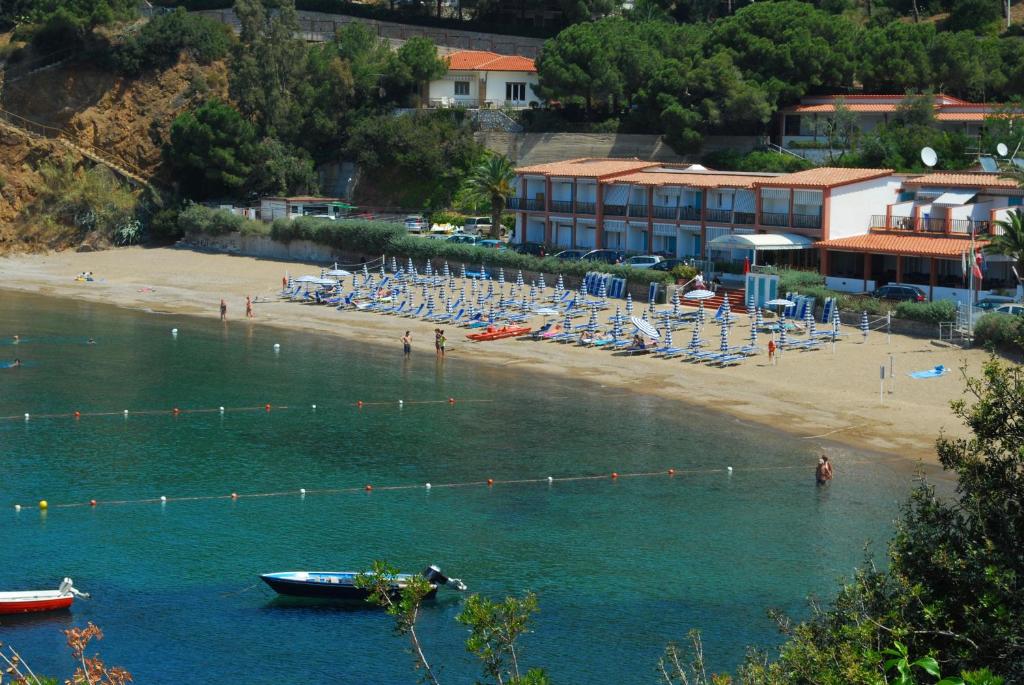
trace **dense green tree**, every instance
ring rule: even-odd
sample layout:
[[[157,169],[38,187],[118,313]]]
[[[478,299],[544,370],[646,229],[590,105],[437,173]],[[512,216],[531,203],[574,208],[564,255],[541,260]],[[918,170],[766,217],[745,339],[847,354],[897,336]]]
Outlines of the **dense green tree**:
[[[318,189],[318,180],[313,161],[307,152],[301,148],[293,149],[273,138],[265,138],[254,151],[252,170],[246,184],[246,190],[256,195],[280,195],[315,194]]]
[[[257,157],[255,128],[228,104],[215,99],[203,104],[193,111],[188,111],[179,115],[172,124],[169,143],[165,146],[164,157],[184,195],[193,199],[237,195],[249,178]]]
[[[537,63],[539,78],[539,92],[542,97],[566,103],[574,101],[582,102],[589,112],[597,105],[606,105],[623,94],[622,75],[616,68],[613,52],[614,46],[604,41],[605,35],[600,29],[601,22],[575,24],[561,32],[556,38],[546,42]]]
[[[199,64],[207,64],[225,57],[229,53],[234,36],[226,25],[200,15],[190,14],[180,7],[175,11],[157,16],[145,23],[139,31],[128,38],[114,53],[115,62],[124,71],[130,74],[137,74],[148,68],[165,68],[174,64],[183,52]]]
[[[936,33],[934,23],[917,24],[893,22],[883,27],[869,28],[862,33],[859,45],[859,61],[857,74],[866,92],[891,93],[900,93],[910,90],[918,91],[928,89],[932,81],[932,68],[929,48]]]
[[[792,101],[816,88],[834,92],[845,90],[852,85],[856,62],[857,27],[848,20],[831,15],[804,2],[785,0],[780,2],[758,2],[744,8],[731,17],[716,22],[712,30],[711,49],[725,49],[745,74],[765,87],[774,102]]]
[[[388,87],[392,89],[392,98],[403,92],[416,92],[429,81],[439,78],[447,72],[447,63],[438,56],[436,46],[429,38],[415,37],[406,41],[387,62],[386,73]]]
[[[992,94],[1001,91],[1006,84],[998,41],[994,38],[980,38],[967,31],[957,32],[938,32],[930,45],[929,54],[933,69],[932,86],[935,91],[981,101],[987,100]]]

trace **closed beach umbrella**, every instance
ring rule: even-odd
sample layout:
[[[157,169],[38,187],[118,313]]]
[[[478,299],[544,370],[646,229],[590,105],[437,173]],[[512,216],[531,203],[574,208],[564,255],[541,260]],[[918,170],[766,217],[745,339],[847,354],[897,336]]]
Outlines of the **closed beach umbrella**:
[[[753,292],[749,292],[747,300],[747,313],[752,316],[756,307],[756,300]]]
[[[722,322],[723,326],[727,326],[731,325],[731,308],[729,298],[726,296],[723,300]]]
[[[759,307],[755,307],[755,324],[758,329],[760,329],[764,326],[762,309]]]
[[[729,348],[729,328],[725,325],[720,326],[720,350],[723,352],[728,352]]]
[[[449,278],[451,274],[449,265],[446,260],[443,264],[442,274],[445,279]]]
[[[487,295],[487,299],[488,299],[492,298],[494,294],[494,290],[493,281],[489,281],[488,284]]]
[[[536,303],[536,288],[532,285],[529,291],[529,305],[531,309],[533,308]]]
[[[429,277],[433,277],[433,267],[429,259],[426,263],[424,272],[425,276]]]
[[[365,279],[369,278],[370,274],[369,273],[368,266],[364,261],[363,265],[363,269],[362,270],[364,278]]]
[[[700,333],[700,326],[693,326],[691,340],[689,345],[690,349],[697,349],[701,346]]]
[[[386,272],[384,260],[382,259],[379,272],[380,276],[382,279],[386,276]]]
[[[780,317],[779,340],[778,346],[781,350],[781,348],[785,347],[787,339],[787,332],[785,324],[785,316]]]
[[[869,326],[868,315],[866,311],[863,310],[860,325],[860,329],[862,333],[865,342],[868,336]]]
[[[699,302],[696,320],[698,326],[702,326],[705,322],[705,311],[703,303],[703,299]]]
[[[666,327],[664,337],[664,348],[671,348],[673,345],[673,333],[671,327]]]
[[[503,288],[505,284],[505,277],[503,268],[499,268],[499,272],[498,281],[500,287]]]
[[[392,255],[391,262],[391,271],[396,274],[399,270],[399,269],[396,257]]]
[[[542,294],[547,287],[543,273],[540,273],[538,279],[537,286]]]
[[[623,337],[622,320],[618,318],[614,321],[613,326],[612,335],[617,341]]]
[[[679,311],[680,303],[679,290],[678,288],[674,290],[672,300],[672,315],[674,318],[678,318],[680,312]]]
[[[805,326],[809,337],[814,337],[816,334],[816,321],[810,306],[808,307],[805,316]]]
[[[755,348],[757,344],[758,332],[758,327],[756,321],[752,319],[751,323],[750,340],[750,345]]]
[[[435,303],[433,295],[429,294],[427,298],[426,309],[426,315],[429,316],[434,314]]]
[[[467,271],[465,263],[461,263],[461,269],[460,276],[463,280],[467,278]]]
[[[516,285],[520,288],[524,286],[524,280],[522,270],[517,270]]]
[[[580,301],[582,302],[586,300],[587,293],[587,289],[586,285],[585,280],[581,280],[579,292]]]
[[[840,327],[841,325],[840,314],[837,306],[833,308],[832,327],[832,333],[833,337],[838,337],[840,333]]]
[[[626,304],[626,316],[632,316],[634,310],[633,301],[631,293],[627,293]]]
[[[609,320],[614,324],[621,325],[622,321],[622,316],[620,307],[617,304],[616,307],[615,312]]]
[[[603,302],[606,301],[607,297],[606,283],[606,279],[601,279],[600,282],[598,294],[599,299]]]
[[[556,282],[555,289],[559,293],[564,291],[565,288],[562,274],[559,274]]]
[[[569,333],[572,329],[572,318],[567,312],[564,317],[563,324],[563,332]]]
[[[411,257],[410,257],[407,264],[406,269],[407,273],[414,276],[419,274],[416,270],[415,266]]]

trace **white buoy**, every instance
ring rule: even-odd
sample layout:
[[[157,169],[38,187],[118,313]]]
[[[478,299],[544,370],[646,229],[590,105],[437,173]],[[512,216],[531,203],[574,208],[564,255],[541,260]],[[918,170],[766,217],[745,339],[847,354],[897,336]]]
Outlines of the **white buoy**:
[[[222,406],[219,407],[219,411],[222,415],[225,412],[225,408]]]
[[[431,483],[427,482],[425,485],[425,488],[428,490],[430,490],[432,486],[431,487]]]
[[[405,405],[404,404],[403,400],[399,399],[398,402],[399,407],[401,408]],[[26,419],[28,415],[26,413]]]
[[[172,336],[177,336],[178,332],[178,329],[176,328],[172,328],[171,331]]]
[[[125,409],[124,411],[123,409],[123,413],[126,417],[129,413],[129,410]]]
[[[547,481],[550,483],[554,482],[553,481],[553,477],[549,476],[548,475]]]
[[[25,421],[29,421],[30,417],[30,415],[29,413],[25,413],[24,416]]]
[[[733,471],[733,467],[729,466],[728,468],[727,466],[727,471],[730,473],[734,472]]]
[[[275,343],[273,346],[274,351],[276,352],[280,351],[281,346],[279,343]]]
[[[165,496],[161,496],[160,499],[161,503],[166,503],[167,501],[167,497]]]
[[[315,410],[316,410],[317,406],[316,404],[312,404],[312,409]]]
[[[22,508],[20,504],[16,504],[15,503],[14,508],[16,512],[20,512]]]
[[[300,490],[300,494],[304,497],[306,493],[306,489],[305,488],[301,488]]]

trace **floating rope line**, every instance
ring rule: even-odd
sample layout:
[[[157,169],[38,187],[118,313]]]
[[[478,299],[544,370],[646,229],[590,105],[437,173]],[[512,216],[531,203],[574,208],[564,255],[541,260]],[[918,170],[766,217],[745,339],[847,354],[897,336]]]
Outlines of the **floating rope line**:
[[[239,493],[167,497],[163,496],[133,499],[125,499],[51,504],[41,499],[37,505],[13,505],[16,511],[31,509],[47,510],[51,508],[70,509],[102,506],[118,506],[148,504],[165,504],[173,502],[200,502],[226,500],[234,502],[244,499],[319,496],[380,492],[395,492],[416,490],[449,489],[480,487],[492,488],[501,485],[519,485],[567,483],[589,481],[616,481],[627,478],[678,477],[714,474],[732,474],[737,470],[730,466],[688,469],[672,467],[656,471],[616,472],[555,477],[551,476],[513,479],[487,479],[444,483],[401,484],[378,486],[370,484],[349,487],[289,490],[252,493]],[[782,466],[751,466],[738,468],[740,472],[782,471],[808,468],[806,464]],[[882,461],[903,461],[902,456],[884,460],[854,460],[843,462],[850,465],[865,464],[876,464]]]
[[[176,417],[191,414],[213,414],[269,412],[299,408],[285,405],[268,404],[244,407],[187,408],[153,409],[85,412],[79,411],[35,414],[29,413],[7,416],[0,416],[0,421],[18,420],[28,421],[41,419],[82,418],[122,416],[153,416],[168,415]],[[375,400],[367,401],[359,400],[342,404],[341,407],[351,407],[358,408],[384,406],[434,405],[439,404],[492,403],[498,401],[493,399],[457,399],[450,397],[446,399],[422,400]],[[312,403],[309,407],[312,411],[324,408]]]

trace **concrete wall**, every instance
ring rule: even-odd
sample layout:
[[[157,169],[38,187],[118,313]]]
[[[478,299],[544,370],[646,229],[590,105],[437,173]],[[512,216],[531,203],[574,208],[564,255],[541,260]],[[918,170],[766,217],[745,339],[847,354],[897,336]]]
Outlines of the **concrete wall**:
[[[902,180],[892,177],[877,179],[841,186],[831,190],[830,210],[828,239],[832,239],[865,234],[869,232],[871,216],[875,214],[884,214],[886,206],[896,201]]]

